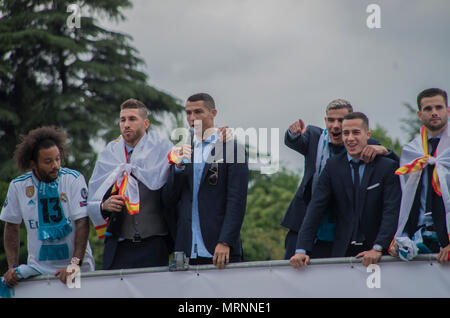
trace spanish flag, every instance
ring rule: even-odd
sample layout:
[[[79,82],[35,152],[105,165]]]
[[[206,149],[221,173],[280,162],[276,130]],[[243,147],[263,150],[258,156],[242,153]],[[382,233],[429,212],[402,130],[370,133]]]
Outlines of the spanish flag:
[[[399,168],[394,173],[398,175],[403,175],[415,172],[423,169],[428,163],[433,156],[430,156],[428,146],[428,140],[426,131],[425,126],[421,126],[421,132],[422,144],[424,152],[424,157],[419,158],[415,160],[411,163],[403,166]],[[442,196],[439,180],[437,173],[436,165],[433,170],[432,181],[432,186],[434,190],[437,195]]]
[[[129,215],[134,215],[139,213],[139,194],[137,181],[132,177],[129,176],[129,174],[124,172],[122,176],[118,178],[113,187],[111,194],[115,194],[123,196],[125,199],[125,204]]]

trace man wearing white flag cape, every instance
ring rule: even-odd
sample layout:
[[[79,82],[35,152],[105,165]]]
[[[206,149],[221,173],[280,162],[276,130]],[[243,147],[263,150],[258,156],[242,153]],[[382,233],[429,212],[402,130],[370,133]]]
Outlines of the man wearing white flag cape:
[[[149,127],[148,110],[142,102],[130,98],[121,105],[120,120],[121,136],[107,145],[104,151],[100,153],[92,176],[89,182],[88,212],[100,238],[105,238],[105,243],[103,259],[103,269],[116,269],[158,266],[167,266],[172,244],[171,234],[174,230],[174,222],[170,217],[170,213],[164,213],[160,197],[162,189],[166,182],[169,169],[169,163],[167,157],[173,146],[169,140],[163,140],[155,131],[145,132]]]
[[[450,133],[448,122],[449,112],[447,92],[436,87],[422,91],[417,97],[418,111],[418,116],[423,125],[419,136],[405,146],[402,151],[400,163],[400,167],[395,173],[401,176],[402,196],[398,228],[390,249],[391,255],[398,256],[405,260],[410,260],[419,253],[438,253],[437,260],[441,263],[449,262],[450,254],[450,244],[449,240],[450,228]]]

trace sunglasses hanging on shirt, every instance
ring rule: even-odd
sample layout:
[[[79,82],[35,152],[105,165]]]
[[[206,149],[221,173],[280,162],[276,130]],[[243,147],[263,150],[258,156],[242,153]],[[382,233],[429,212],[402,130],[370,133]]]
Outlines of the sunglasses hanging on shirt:
[[[208,182],[209,184],[214,186],[217,185],[218,181],[218,164],[217,162],[213,162],[210,167],[209,170],[210,173],[208,177]]]

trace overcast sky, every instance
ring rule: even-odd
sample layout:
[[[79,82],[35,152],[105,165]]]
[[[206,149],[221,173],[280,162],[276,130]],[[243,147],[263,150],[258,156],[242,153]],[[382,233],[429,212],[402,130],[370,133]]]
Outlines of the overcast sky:
[[[193,93],[208,92],[214,97],[218,110],[215,124],[246,128],[280,128],[280,153],[282,164],[296,171],[303,167],[301,156],[284,145],[283,136],[286,128],[300,117],[308,124],[324,126],[325,107],[333,99],[344,98],[350,101],[356,110],[367,113],[372,127],[380,123],[391,136],[399,138],[402,143],[407,142],[407,134],[402,132],[400,120],[408,115],[403,103],[407,102],[414,105],[417,94],[425,88],[438,87],[450,91],[450,0],[388,0],[382,1],[342,0],[133,0],[133,8],[124,11],[127,20],[118,24],[102,24],[133,37],[132,43],[146,63],[145,71],[150,77],[150,84],[184,101]],[[369,4],[378,4],[381,10],[381,29],[369,29],[365,23],[370,14],[365,11]]]

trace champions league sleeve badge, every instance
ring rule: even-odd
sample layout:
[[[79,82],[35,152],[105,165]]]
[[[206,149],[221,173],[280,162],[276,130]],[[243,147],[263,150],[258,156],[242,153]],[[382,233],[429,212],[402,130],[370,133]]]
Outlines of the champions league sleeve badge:
[[[82,188],[81,191],[81,197],[86,200],[88,197],[88,192],[86,188]]]
[[[80,207],[84,207],[88,205],[87,204],[88,190],[86,188],[82,188],[81,191],[81,196],[83,200],[84,201],[80,201]]]

